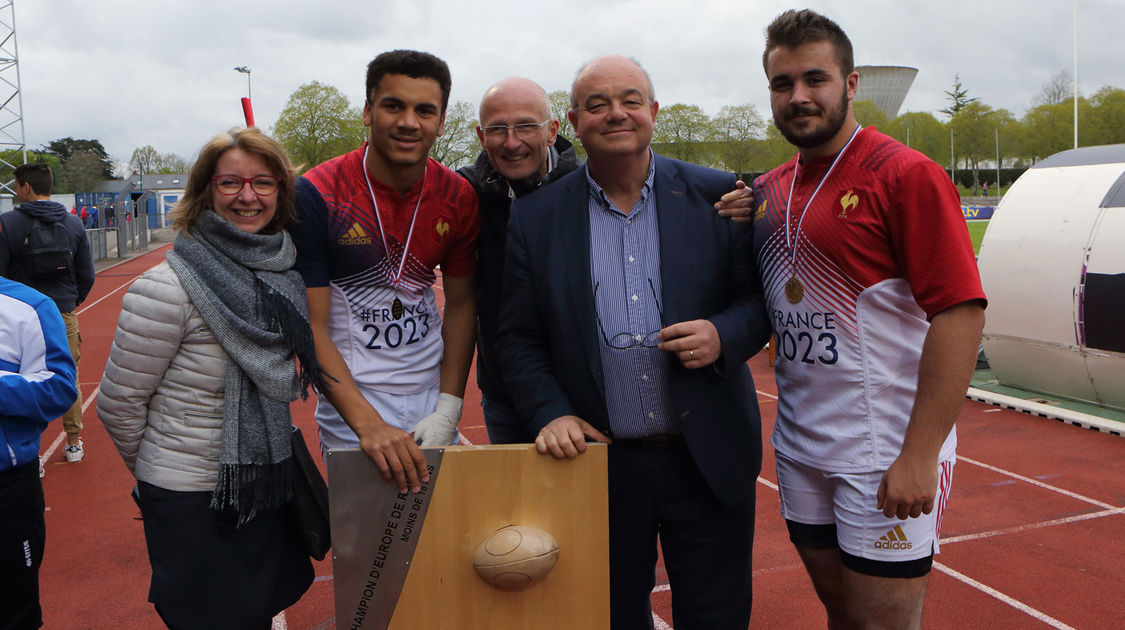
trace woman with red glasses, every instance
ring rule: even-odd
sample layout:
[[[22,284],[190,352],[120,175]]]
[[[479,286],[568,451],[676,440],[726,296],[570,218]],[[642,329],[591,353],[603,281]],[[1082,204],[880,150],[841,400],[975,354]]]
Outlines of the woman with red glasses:
[[[211,140],[200,152],[174,220],[179,233],[166,261],[147,272],[127,292],[98,398],[98,414],[138,484],[137,492],[152,571],[149,599],[169,628],[270,628],[272,617],[298,600],[313,581],[313,568],[295,529],[281,509],[290,498],[293,473],[289,403],[311,385],[324,385],[315,363],[304,284],[292,267],[296,251],[285,228],[294,220],[295,172],[282,146],[256,129],[234,129]]]

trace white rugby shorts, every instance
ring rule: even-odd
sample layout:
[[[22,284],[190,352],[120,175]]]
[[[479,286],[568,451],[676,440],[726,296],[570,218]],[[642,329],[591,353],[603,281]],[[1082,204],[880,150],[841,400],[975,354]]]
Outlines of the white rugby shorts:
[[[787,458],[779,453],[776,457],[781,513],[786,520],[808,525],[835,525],[837,529],[837,544],[842,551],[856,557],[882,562],[901,562],[918,560],[938,553],[941,521],[951,486],[955,457],[939,462],[940,472],[938,490],[933,510],[916,518],[901,520],[896,517],[887,518],[877,507],[877,494],[884,472],[846,473],[822,471]]]

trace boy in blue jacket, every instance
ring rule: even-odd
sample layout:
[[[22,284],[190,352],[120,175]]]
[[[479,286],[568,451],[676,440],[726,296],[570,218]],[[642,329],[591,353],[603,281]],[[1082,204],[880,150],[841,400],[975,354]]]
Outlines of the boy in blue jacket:
[[[42,624],[42,613],[39,601],[38,575],[45,543],[44,494],[38,473],[40,438],[48,423],[68,409],[78,397],[75,385],[76,368],[68,347],[66,326],[53,299],[20,283],[0,277],[0,440],[0,603],[0,625],[13,628],[39,628]]]

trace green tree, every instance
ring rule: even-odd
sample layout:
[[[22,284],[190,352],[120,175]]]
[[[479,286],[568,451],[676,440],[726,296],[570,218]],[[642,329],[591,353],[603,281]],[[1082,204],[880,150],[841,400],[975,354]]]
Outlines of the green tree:
[[[857,101],[853,101],[853,111],[858,122],[863,126],[873,126],[882,129],[887,125],[888,119],[886,115],[873,101],[867,100],[861,100]]]
[[[297,88],[290,96],[272,130],[272,135],[284,146],[293,162],[301,172],[355,148],[365,139],[361,108],[351,106],[343,93],[336,87],[313,81]]]
[[[559,120],[560,125],[558,133],[567,139],[572,141],[576,140],[573,128],[569,120],[568,114],[570,106],[570,97],[567,91],[563,90],[557,90],[549,93],[548,96],[550,102],[552,115]]]
[[[104,180],[113,179],[113,165],[105,149],[99,140],[93,139],[76,139],[69,137],[53,140],[43,147],[44,151],[58,157],[60,163],[64,165],[76,156],[84,154],[91,155],[97,159],[99,167],[99,176]],[[88,165],[89,156],[83,159],[83,171]]]
[[[687,105],[678,103],[660,109],[656,120],[652,143],[661,145],[660,150],[666,156],[690,162],[701,163],[706,151],[704,144],[713,140],[715,136],[714,127],[705,112],[698,105]]]
[[[160,154],[157,164],[157,170],[154,172],[165,174],[190,172],[191,162],[176,153],[169,152]]]
[[[1019,146],[1021,155],[1034,163],[1053,154],[1073,147],[1073,104],[1069,101],[1057,104],[1036,106],[1027,112],[1022,119],[1022,130]]]
[[[57,182],[59,168],[61,163],[58,157],[53,154],[40,150],[28,150],[25,162],[23,150],[11,150],[0,158],[0,189],[15,197],[14,169],[19,166],[28,163],[42,162],[48,165],[56,176],[56,184],[53,188],[53,192],[64,192],[59,190]]]
[[[718,160],[726,170],[741,174],[751,171],[754,163],[763,157],[762,142],[766,135],[766,125],[753,104],[724,106],[713,120],[715,139],[715,153]]]
[[[1047,105],[1054,105],[1061,104],[1074,94],[1074,83],[1070,74],[1064,70],[1054,75],[1045,83],[1040,92],[1032,101],[1032,106]]]
[[[960,110],[951,122],[957,139],[956,144],[957,155],[962,158],[973,173],[973,188],[976,189],[979,183],[979,171],[981,162],[996,159],[998,129],[1009,128],[1015,119],[1007,110],[995,110],[980,101],[973,101]]]
[[[151,173],[156,172],[156,165],[160,159],[158,151],[151,145],[145,145],[134,150],[129,163],[130,168],[133,172],[142,173]]]
[[[570,97],[568,92],[564,90],[556,90],[548,94],[552,114],[560,123],[558,134],[573,143],[577,157],[580,162],[585,160],[587,155],[585,149],[578,140],[568,115],[570,104]]]
[[[442,135],[437,137],[430,151],[430,156],[450,168],[454,169],[472,163],[481,149],[475,130],[478,124],[476,117],[476,108],[468,101],[456,101],[447,107]]]
[[[955,74],[955,80],[951,91],[946,91],[945,93],[951,105],[947,108],[940,110],[952,119],[956,116],[956,114],[973,102],[978,101],[977,97],[968,97],[968,89],[963,87],[959,78],[959,74]]]
[[[1108,144],[1125,143],[1125,90],[1105,85],[1090,98],[1090,136],[1090,144]],[[1085,126],[1080,122],[1080,134]]]
[[[900,115],[885,125],[884,132],[920,152],[939,164],[946,164],[949,158],[949,130],[929,112],[908,112]]]
[[[82,151],[71,154],[69,159],[61,163],[56,172],[54,192],[63,193],[90,192],[94,190],[98,183],[106,180],[102,158],[92,151]]]
[[[766,140],[762,144],[762,161],[756,165],[756,170],[766,171],[782,164],[793,158],[797,150],[795,146],[788,142],[774,124],[767,127]]]

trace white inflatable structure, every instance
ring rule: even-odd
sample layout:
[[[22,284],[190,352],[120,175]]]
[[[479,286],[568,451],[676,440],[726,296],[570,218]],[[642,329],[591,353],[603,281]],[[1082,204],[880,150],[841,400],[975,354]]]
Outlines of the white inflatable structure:
[[[1003,198],[989,224],[980,249],[978,266],[989,302],[983,339],[984,351],[1000,383],[1125,410],[1125,144],[1076,149],[1051,156],[1024,173]]]

